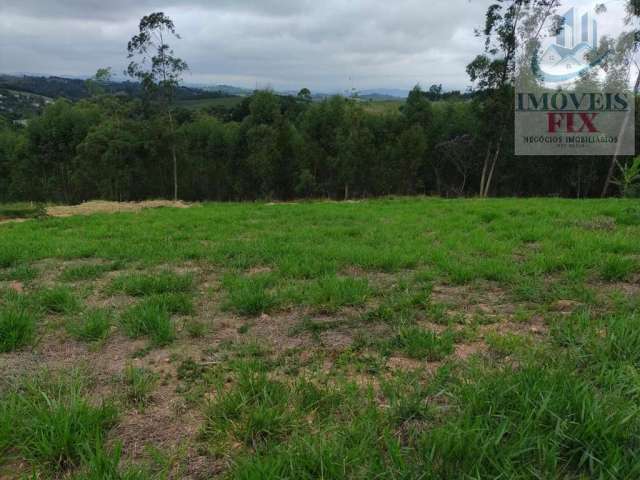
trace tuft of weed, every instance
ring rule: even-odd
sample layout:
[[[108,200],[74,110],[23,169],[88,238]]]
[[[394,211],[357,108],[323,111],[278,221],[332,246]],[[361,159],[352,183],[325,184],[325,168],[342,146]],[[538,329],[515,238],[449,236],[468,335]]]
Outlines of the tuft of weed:
[[[310,284],[305,291],[304,295],[310,305],[317,307],[328,312],[336,312],[340,307],[351,306],[360,306],[364,304],[371,293],[367,279],[362,279],[347,277],[344,278],[332,276],[325,276]]]
[[[255,316],[270,311],[278,305],[278,301],[274,294],[270,292],[273,282],[271,276],[260,276],[248,277],[228,276],[223,279],[223,286],[227,289],[228,295],[225,308],[232,310],[242,315],[251,316]]]
[[[615,255],[611,256],[608,256],[600,267],[600,276],[602,280],[610,282],[617,281],[626,281],[637,268],[636,262],[631,259]]]
[[[120,323],[125,333],[132,338],[138,338],[144,336],[149,336],[154,346],[164,346],[174,342],[176,334],[175,326],[168,311],[155,303],[141,303],[130,308],[123,313],[120,320]]]
[[[39,291],[37,295],[38,302],[43,311],[50,314],[68,314],[78,311],[80,307],[80,303],[69,288],[57,286]]]
[[[438,361],[453,353],[454,347],[454,335],[450,330],[440,334],[415,326],[401,327],[395,338],[391,340],[390,346],[405,353],[409,358],[432,361]]]
[[[156,294],[148,297],[143,300],[143,303],[150,305],[154,305],[168,312],[173,315],[192,315],[195,311],[195,309],[191,295],[184,293],[177,293],[172,292],[168,293]]]
[[[36,324],[36,318],[33,313],[23,306],[11,304],[4,306],[0,306],[0,353],[9,352],[31,344],[35,338]]]
[[[192,338],[200,338],[204,336],[206,332],[206,326],[203,322],[190,318],[185,323],[185,329],[188,335]]]
[[[135,367],[132,364],[125,367],[122,376],[122,381],[125,387],[126,396],[127,400],[139,408],[144,408],[149,402],[153,391],[157,386],[159,378],[157,374],[145,368]]]
[[[106,339],[109,335],[112,323],[112,317],[110,312],[106,310],[95,309],[84,312],[77,318],[70,320],[67,324],[67,329],[71,336],[78,340],[89,342],[97,342]]]
[[[82,465],[79,472],[71,477],[72,480],[150,480],[154,477],[146,470],[138,466],[122,466],[122,443],[117,443],[113,448],[109,449],[101,442],[99,442],[94,446],[85,446],[82,452]]]
[[[68,268],[64,270],[60,276],[60,280],[67,282],[74,282],[98,279],[104,275],[104,274],[117,268],[117,264],[102,265],[82,265]]]
[[[557,357],[552,365],[543,365],[539,361],[513,368],[469,372],[470,381],[459,382],[450,393],[459,411],[439,425],[421,435],[417,441],[428,478],[555,478],[568,475],[573,478],[636,478],[640,469],[631,452],[635,450],[639,416],[637,405],[617,392],[598,392],[588,380],[580,377],[573,365],[560,363]]]
[[[38,275],[38,271],[29,265],[25,264],[15,266],[15,267],[7,271],[0,272],[0,281],[10,281],[29,282],[35,279]]]
[[[0,399],[0,425],[9,418],[11,427],[6,440],[21,458],[45,472],[54,473],[68,470],[80,466],[86,448],[92,448],[103,443],[105,435],[114,424],[117,416],[117,410],[111,404],[94,405],[88,400],[87,379],[76,370],[55,376],[47,372],[29,377],[12,386]]]
[[[263,448],[272,443],[283,439],[285,435],[292,431],[295,424],[295,418],[289,404],[289,391],[284,383],[269,379],[264,371],[255,368],[249,363],[242,363],[234,389],[220,391],[220,395],[206,408],[206,418],[204,431],[205,437],[213,440],[222,445],[237,441],[250,448]]]

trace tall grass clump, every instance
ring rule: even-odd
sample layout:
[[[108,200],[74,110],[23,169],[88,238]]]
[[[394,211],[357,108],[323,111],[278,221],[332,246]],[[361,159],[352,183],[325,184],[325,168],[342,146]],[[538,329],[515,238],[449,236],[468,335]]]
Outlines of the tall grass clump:
[[[223,279],[223,285],[228,293],[225,308],[236,312],[242,315],[253,316],[270,311],[278,305],[278,300],[274,293],[270,290],[273,286],[273,279],[269,276],[244,277],[228,276]]]
[[[120,323],[125,333],[132,338],[139,338],[143,336],[148,336],[151,340],[152,344],[156,346],[165,346],[173,342],[176,336],[175,326],[168,311],[160,305],[155,303],[141,303],[130,308],[121,315]]]
[[[84,312],[77,318],[70,320],[67,324],[67,329],[71,336],[78,340],[89,342],[96,342],[101,341],[107,338],[110,332],[112,324],[112,317],[110,312],[106,310],[97,309]]]
[[[550,366],[534,362],[517,368],[492,369],[487,371],[470,372],[471,379],[459,383],[450,393],[456,409],[449,414],[441,424],[421,434],[418,443],[426,473],[432,478],[636,478],[640,473],[640,465],[634,460],[633,453],[637,448],[640,429],[638,405],[618,391],[598,391],[589,380],[580,376],[570,364]]]
[[[344,278],[332,276],[328,276],[320,279],[310,285],[303,294],[310,304],[328,312],[336,312],[340,307],[351,306],[360,306],[364,304],[372,292],[366,279],[353,278],[347,277]]]
[[[80,304],[78,300],[69,288],[65,287],[58,286],[41,290],[37,295],[39,304],[43,311],[50,314],[68,314],[79,310]]]
[[[396,337],[389,342],[389,348],[402,351],[408,357],[414,359],[432,361],[439,361],[454,352],[454,336],[452,332],[446,331],[441,334],[414,326],[400,327]]]
[[[11,293],[0,299],[0,353],[4,353],[16,350],[22,347],[29,345],[34,341],[36,332],[37,316],[26,297],[22,295]]]
[[[152,392],[156,386],[159,379],[157,374],[145,368],[128,365],[125,369],[122,375],[122,380],[125,387],[127,400],[135,405],[139,408],[143,408],[148,404]]]
[[[72,469],[80,465],[86,448],[92,448],[101,446],[109,429],[115,424],[117,413],[115,407],[109,404],[95,405],[88,399],[88,380],[76,370],[55,375],[48,372],[40,373],[26,378],[10,386],[0,398],[0,425],[10,422],[12,428],[4,434],[9,436],[3,440],[10,446],[10,452],[18,458],[26,461],[36,469],[60,477],[62,472]]]

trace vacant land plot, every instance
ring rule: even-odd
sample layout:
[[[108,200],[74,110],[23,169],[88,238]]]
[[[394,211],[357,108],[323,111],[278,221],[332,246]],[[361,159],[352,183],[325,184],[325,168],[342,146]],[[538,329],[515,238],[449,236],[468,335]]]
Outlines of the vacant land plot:
[[[640,478],[640,218],[640,205],[634,201],[470,200],[401,199],[353,203],[211,204],[189,209],[165,209],[63,218],[47,218],[0,225],[0,478],[140,479],[169,478],[313,479],[318,478],[517,478]]]

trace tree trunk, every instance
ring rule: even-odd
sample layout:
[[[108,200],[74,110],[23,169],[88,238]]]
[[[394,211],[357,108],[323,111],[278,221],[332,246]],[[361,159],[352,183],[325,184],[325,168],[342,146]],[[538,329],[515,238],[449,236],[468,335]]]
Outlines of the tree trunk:
[[[491,152],[491,142],[488,147],[484,162],[483,167],[481,178],[480,189],[479,191],[480,197],[484,197],[485,184],[487,171],[488,167],[488,164]]]
[[[177,158],[175,140],[175,130],[172,116],[170,110],[168,110],[168,114],[170,123],[171,139],[171,148],[173,164],[173,195],[174,201],[178,201],[178,175]]]
[[[630,109],[626,114],[623,124],[622,124],[618,138],[618,143],[616,147],[616,150],[612,158],[607,175],[601,194],[601,199],[607,196],[609,188],[613,180],[613,176],[615,169],[616,165],[618,165],[618,160],[619,154],[621,147],[621,137],[628,123],[631,111]],[[634,88],[632,99],[635,102],[636,97],[640,88],[640,73],[639,71]]]
[[[178,201],[178,189],[177,168],[177,158],[175,145],[172,145],[173,168],[173,172],[174,192],[174,201]]]
[[[497,145],[488,177],[486,181],[484,194],[483,195],[484,198],[487,198],[489,193],[493,176],[498,158],[501,152],[502,135]]]

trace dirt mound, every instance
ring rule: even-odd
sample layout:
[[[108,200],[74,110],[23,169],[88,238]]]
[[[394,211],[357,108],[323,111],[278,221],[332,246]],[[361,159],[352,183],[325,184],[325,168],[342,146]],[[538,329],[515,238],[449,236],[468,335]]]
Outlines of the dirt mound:
[[[47,215],[55,217],[65,217],[77,215],[89,215],[99,213],[136,212],[149,208],[169,207],[174,208],[190,208],[191,205],[181,201],[155,200],[150,201],[130,202],[92,201],[72,206],[56,206],[47,208]]]

